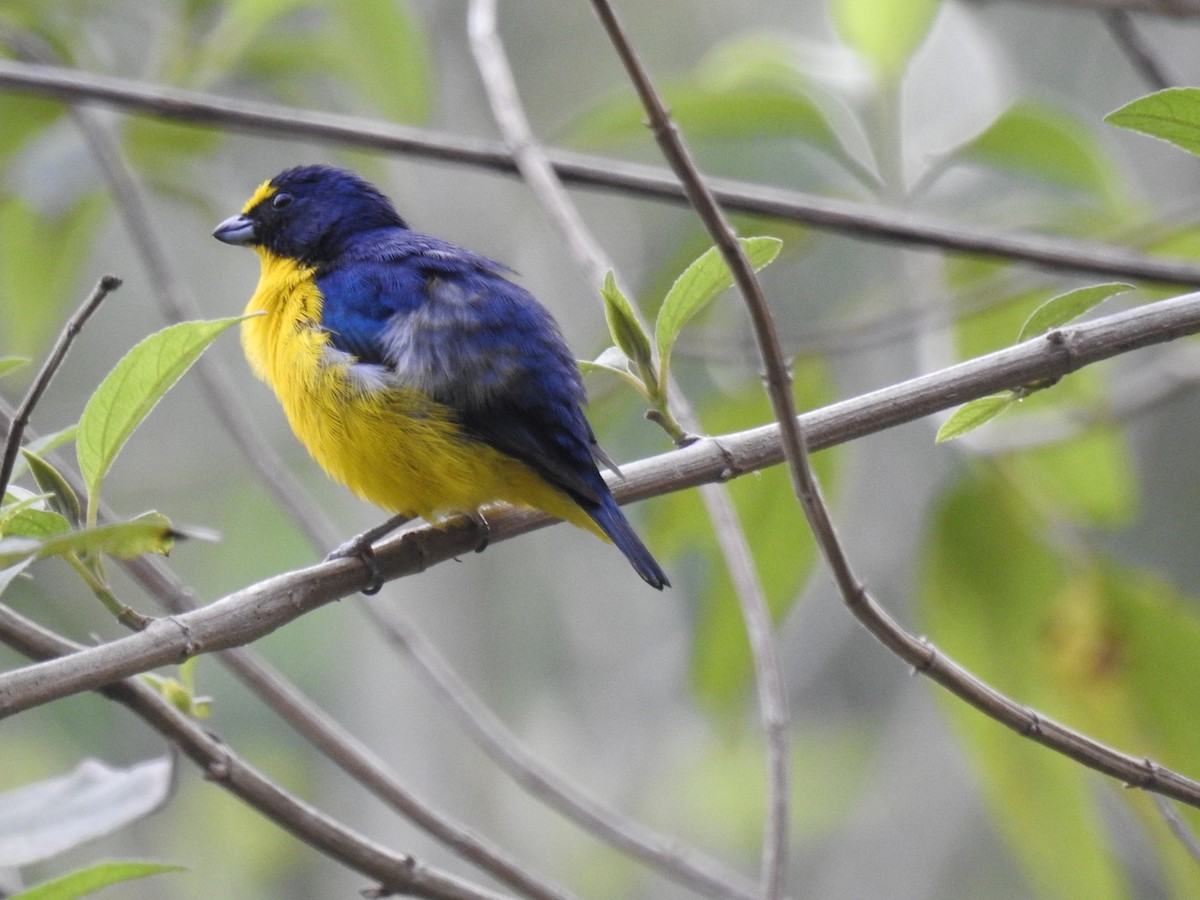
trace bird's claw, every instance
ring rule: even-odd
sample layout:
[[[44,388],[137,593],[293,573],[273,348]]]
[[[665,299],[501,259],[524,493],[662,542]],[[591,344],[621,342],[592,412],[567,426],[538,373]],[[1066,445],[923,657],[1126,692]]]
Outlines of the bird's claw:
[[[475,523],[480,533],[480,537],[474,552],[478,554],[483,552],[489,546],[490,538],[490,525],[485,516],[478,509],[469,515],[469,518]]]
[[[325,560],[346,559],[357,559],[361,561],[367,573],[368,579],[367,586],[361,589],[361,593],[367,596],[373,596],[380,591],[384,583],[384,579],[371,542],[368,535],[361,535],[342,544],[328,554]]]

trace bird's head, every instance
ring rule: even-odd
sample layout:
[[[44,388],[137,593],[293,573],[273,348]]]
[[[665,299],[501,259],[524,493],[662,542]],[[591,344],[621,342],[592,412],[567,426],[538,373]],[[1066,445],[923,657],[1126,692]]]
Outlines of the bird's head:
[[[251,246],[276,256],[316,265],[333,259],[359,234],[386,226],[406,227],[390,201],[372,185],[352,172],[330,166],[314,165],[288,169],[261,185],[246,203],[241,213],[222,222],[212,235],[225,243]]]

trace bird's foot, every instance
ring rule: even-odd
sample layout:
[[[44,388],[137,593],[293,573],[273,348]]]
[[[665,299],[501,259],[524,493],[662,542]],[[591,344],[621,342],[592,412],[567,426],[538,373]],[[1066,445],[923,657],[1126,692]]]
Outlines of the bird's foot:
[[[478,509],[466,515],[476,524],[480,534],[480,538],[474,552],[478,554],[487,549],[490,541],[490,526],[485,516]]]
[[[368,530],[341,544],[326,556],[326,560],[343,559],[359,559],[363,564],[368,576],[368,585],[361,590],[364,595],[371,596],[378,593],[385,582],[373,547],[375,541],[395,530],[412,518],[408,516],[395,516],[380,525]]]

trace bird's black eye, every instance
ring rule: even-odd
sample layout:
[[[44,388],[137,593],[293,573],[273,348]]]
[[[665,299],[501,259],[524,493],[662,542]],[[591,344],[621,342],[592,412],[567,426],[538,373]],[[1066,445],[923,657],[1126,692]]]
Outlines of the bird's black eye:
[[[290,205],[293,200],[293,196],[285,192],[275,193],[271,199],[271,204],[274,209],[279,210],[283,209]]]

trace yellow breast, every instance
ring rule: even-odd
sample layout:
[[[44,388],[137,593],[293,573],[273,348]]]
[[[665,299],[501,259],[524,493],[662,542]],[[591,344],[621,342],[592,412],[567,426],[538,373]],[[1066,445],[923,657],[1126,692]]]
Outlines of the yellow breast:
[[[327,333],[320,329],[322,298],[313,281],[313,269],[258,249],[262,267],[259,284],[245,311],[256,314],[242,323],[242,343],[253,372],[273,388],[296,435],[326,472],[362,497],[392,512],[435,520],[450,514],[473,511],[492,502],[534,507],[601,534],[589,517],[563,492],[549,484],[528,466],[462,433],[450,410],[415,390],[357,376],[353,357],[331,346]]]

